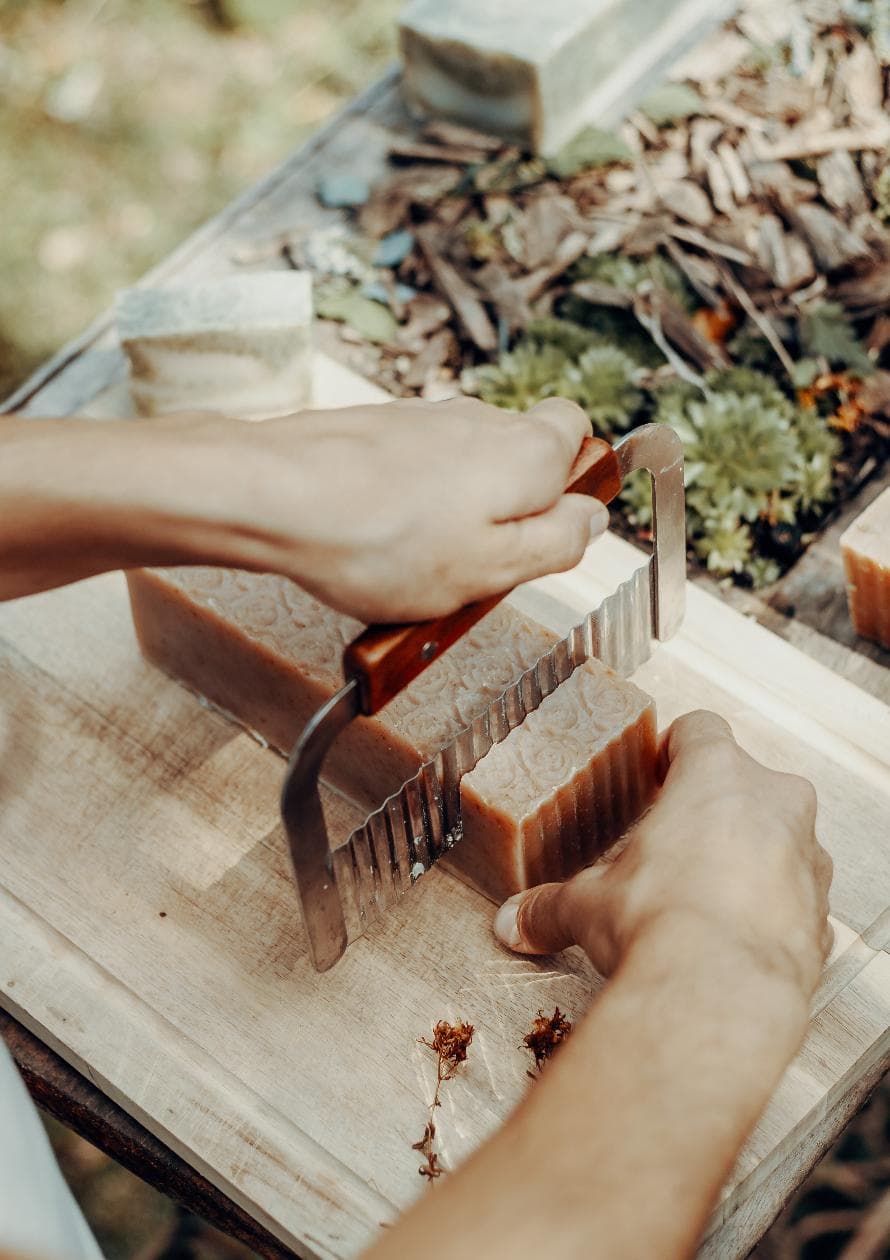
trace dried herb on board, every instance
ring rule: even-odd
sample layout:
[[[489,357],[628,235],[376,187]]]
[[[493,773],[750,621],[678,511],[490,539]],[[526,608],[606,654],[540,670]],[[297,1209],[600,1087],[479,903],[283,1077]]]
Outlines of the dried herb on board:
[[[412,1149],[421,1152],[425,1161],[418,1169],[419,1174],[432,1182],[446,1170],[441,1167],[435,1147],[436,1128],[435,1123],[435,1109],[441,1105],[440,1097],[442,1085],[453,1078],[461,1064],[466,1061],[474,1032],[474,1026],[461,1021],[453,1025],[443,1020],[434,1025],[432,1041],[422,1037],[418,1043],[427,1047],[437,1055],[437,1077],[434,1095],[429,1107],[429,1116],[421,1140],[412,1145]]]
[[[545,1015],[540,1009],[533,1022],[531,1031],[523,1038],[523,1046],[533,1054],[535,1059],[535,1070],[527,1073],[534,1080],[545,1064],[571,1033],[573,1025],[556,1006],[552,1016]]]

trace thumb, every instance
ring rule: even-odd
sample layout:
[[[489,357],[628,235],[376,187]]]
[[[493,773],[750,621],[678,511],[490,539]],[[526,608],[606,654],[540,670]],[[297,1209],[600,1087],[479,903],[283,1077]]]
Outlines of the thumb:
[[[502,944],[519,953],[530,954],[554,953],[574,945],[582,945],[597,968],[607,962],[611,937],[608,927],[611,917],[607,906],[609,885],[606,880],[610,867],[593,867],[582,872],[567,883],[547,883],[513,896],[501,906],[494,920],[494,932]]]
[[[609,523],[608,509],[596,498],[579,494],[565,494],[548,510],[537,514],[495,524],[492,536],[496,554],[488,568],[497,571],[499,580],[505,588],[550,573],[571,569],[579,562],[590,542],[605,532]]]

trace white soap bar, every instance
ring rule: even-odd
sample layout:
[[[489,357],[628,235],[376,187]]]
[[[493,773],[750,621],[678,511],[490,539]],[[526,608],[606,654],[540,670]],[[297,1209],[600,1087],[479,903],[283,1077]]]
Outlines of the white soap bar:
[[[185,287],[128,289],[118,295],[116,310],[118,335],[130,362],[130,387],[135,408],[143,415],[157,415],[180,410],[213,410],[244,419],[261,419],[293,412],[311,401],[312,280],[308,272],[247,272]]]
[[[664,69],[733,7],[733,0],[544,0],[412,0],[402,17],[400,27],[405,92],[409,105],[421,114],[443,116],[499,135],[537,153],[553,153],[588,123],[610,126],[657,84]]]

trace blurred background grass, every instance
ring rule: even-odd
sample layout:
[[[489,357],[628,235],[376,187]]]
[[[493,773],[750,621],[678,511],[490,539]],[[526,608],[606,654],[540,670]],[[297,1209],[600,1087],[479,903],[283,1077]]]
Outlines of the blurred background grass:
[[[0,0],[0,216],[0,400],[43,360],[107,306],[116,289],[133,281],[195,228],[263,174],[379,73],[395,55],[395,17],[404,0],[107,0]]]

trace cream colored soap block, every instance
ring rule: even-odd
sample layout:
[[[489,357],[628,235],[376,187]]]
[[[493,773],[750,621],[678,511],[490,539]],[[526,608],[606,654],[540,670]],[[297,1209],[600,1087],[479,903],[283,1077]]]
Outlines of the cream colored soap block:
[[[857,633],[890,649],[890,488],[888,488],[847,528],[840,540],[846,577],[848,603],[853,623]]]
[[[655,85],[672,61],[734,6],[726,0],[545,0],[412,0],[402,17],[400,29],[406,99],[419,113],[445,117],[498,134],[536,152],[553,153],[586,124],[611,125]]]
[[[130,364],[131,395],[137,411],[144,416],[189,409],[218,411],[238,418],[259,419],[286,414],[307,405],[311,398],[312,287],[309,273],[279,271],[244,273],[185,287],[127,289],[118,295],[116,310],[118,334]]]

